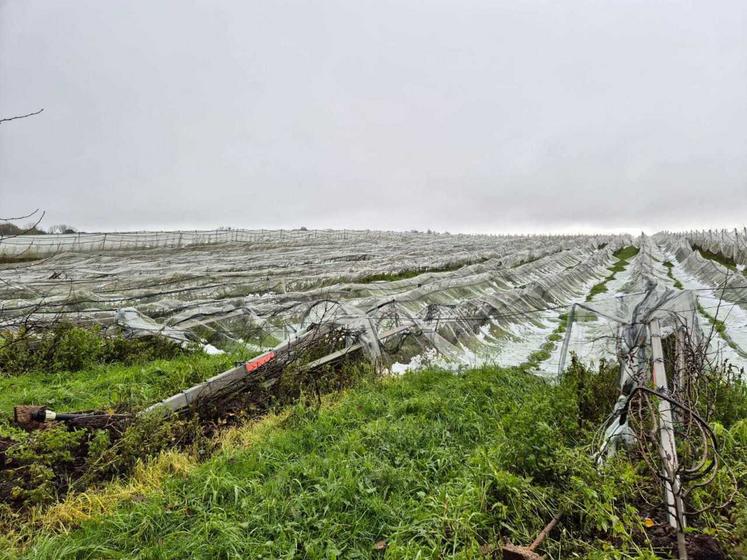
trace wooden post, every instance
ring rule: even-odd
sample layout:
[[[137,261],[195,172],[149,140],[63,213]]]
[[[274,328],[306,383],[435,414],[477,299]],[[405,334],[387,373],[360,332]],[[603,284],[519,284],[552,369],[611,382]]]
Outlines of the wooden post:
[[[659,414],[659,449],[664,468],[665,500],[669,524],[677,531],[677,538],[680,560],[685,560],[687,556],[684,535],[685,521],[681,496],[678,469],[678,459],[675,441],[671,405],[666,399],[660,399],[658,410]],[[652,367],[653,375],[653,382],[657,391],[664,394],[668,393],[668,387],[661,339],[659,319],[653,319],[649,324],[650,331],[653,363]]]

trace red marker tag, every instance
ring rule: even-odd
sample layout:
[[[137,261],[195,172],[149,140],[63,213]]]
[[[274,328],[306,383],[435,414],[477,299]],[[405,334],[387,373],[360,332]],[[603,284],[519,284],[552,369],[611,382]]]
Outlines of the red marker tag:
[[[247,373],[254,371],[263,365],[271,361],[275,358],[276,354],[274,351],[272,351],[265,354],[257,357],[250,361],[245,364],[245,369]]]

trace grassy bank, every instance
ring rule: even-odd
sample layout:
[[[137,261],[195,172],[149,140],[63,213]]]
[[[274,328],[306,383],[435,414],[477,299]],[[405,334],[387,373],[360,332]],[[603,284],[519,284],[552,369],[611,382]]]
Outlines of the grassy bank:
[[[202,465],[168,454],[125,500],[97,501],[93,491],[86,503],[99,503],[89,514],[55,518],[56,526],[37,526],[24,549],[14,549],[22,558],[484,558],[504,537],[526,545],[557,511],[565,513],[561,530],[555,531],[542,549],[553,558],[653,558],[656,543],[648,539],[643,519],[650,514],[636,493],[642,473],[622,459],[597,472],[587,445],[592,429],[608,411],[615,394],[601,389],[610,386],[608,373],[570,377],[556,386],[516,369],[484,368],[457,375],[440,371],[409,373],[401,378],[366,382],[342,394],[328,397],[320,408],[299,404],[285,413],[234,430],[223,439],[222,449]],[[747,448],[747,429],[736,424],[725,436]],[[737,535],[746,528],[738,524],[721,525],[713,524],[711,532]],[[121,495],[126,487],[116,483],[121,490],[100,490],[101,495]]]
[[[45,405],[62,412],[91,410],[110,411],[136,410],[166,397],[229,368],[237,361],[245,360],[257,354],[237,345],[232,351],[218,355],[207,355],[196,344],[186,348],[160,337],[127,338],[120,334],[105,333],[99,326],[87,328],[59,322],[50,329],[27,332],[23,329],[0,331],[0,438],[6,433],[13,406],[21,404]]]
[[[66,430],[64,426],[51,426],[47,429],[28,432],[21,430],[12,421],[13,406],[20,404],[45,405],[60,412],[97,410],[111,412],[136,411],[229,368],[238,360],[247,359],[251,354],[245,350],[214,356],[194,350],[179,353],[176,357],[137,362],[130,365],[94,363],[76,371],[34,371],[0,378],[0,531],[23,524],[70,493],[79,493],[114,478],[128,476],[139,461],[146,461],[165,449],[186,447],[199,439],[201,431],[187,421],[159,422],[157,418],[135,421],[111,432],[103,430]],[[210,442],[195,444],[197,456],[206,457],[214,447]]]
[[[183,479],[171,479],[163,490],[105,513],[69,535],[39,538],[27,556],[83,558],[143,557],[148,558],[283,558],[369,558],[378,544],[393,558],[433,557],[434,553],[476,555],[481,545],[494,542],[509,524],[516,542],[526,542],[560,504],[559,481],[554,473],[557,464],[584,476],[592,475],[587,460],[564,446],[576,428],[565,400],[559,411],[553,404],[554,389],[531,376],[514,371],[482,370],[459,376],[437,371],[406,375],[401,379],[363,385],[319,410],[297,405],[288,417],[248,445],[254,427],[237,433],[223,451]]]
[[[235,361],[248,359],[252,354],[247,351],[238,351],[219,355],[208,355],[202,352],[197,352],[181,355],[171,359],[162,359],[130,365],[118,364],[95,364],[78,371],[34,372],[16,376],[0,377],[0,415],[11,413],[14,404],[42,404],[61,411],[94,410],[112,410],[116,408],[134,408],[155,402],[233,366]]]

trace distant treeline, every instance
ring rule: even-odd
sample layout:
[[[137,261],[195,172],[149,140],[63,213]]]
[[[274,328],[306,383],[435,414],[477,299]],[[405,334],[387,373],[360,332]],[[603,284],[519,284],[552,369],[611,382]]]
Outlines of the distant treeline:
[[[64,224],[62,224],[51,226],[46,230],[42,227],[38,225],[30,224],[26,226],[19,226],[9,223],[0,223],[0,236],[36,235],[53,234],[67,234],[78,233],[77,229],[71,226]]]

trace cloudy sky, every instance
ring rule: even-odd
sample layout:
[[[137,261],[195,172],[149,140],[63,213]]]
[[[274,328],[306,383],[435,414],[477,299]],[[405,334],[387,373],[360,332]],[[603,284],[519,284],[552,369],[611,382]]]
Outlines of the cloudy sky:
[[[46,226],[63,221],[87,230],[231,226],[244,227],[330,227],[502,232],[592,230],[647,230],[744,225],[747,220],[747,1],[697,1],[305,0],[188,1],[184,0],[0,0],[0,117],[46,109],[38,116],[0,124],[0,215],[14,215],[39,206],[47,210]]]

